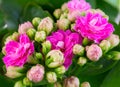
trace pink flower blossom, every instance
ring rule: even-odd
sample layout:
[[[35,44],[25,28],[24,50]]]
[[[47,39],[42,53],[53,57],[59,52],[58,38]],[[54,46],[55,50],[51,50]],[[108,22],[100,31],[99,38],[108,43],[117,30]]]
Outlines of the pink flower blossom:
[[[15,41],[9,41],[5,46],[6,55],[4,56],[3,61],[5,63],[6,67],[11,66],[21,66],[21,67],[26,63],[28,56],[32,54],[34,51],[34,46],[33,41],[32,43],[26,34],[21,34],[19,37],[19,42]]]
[[[76,33],[73,33],[69,30],[65,31],[61,30],[57,30],[59,31],[53,33],[52,35],[47,37],[47,41],[48,39],[50,41],[52,45],[52,49],[56,49],[61,50],[64,54],[64,56],[65,60],[64,65],[66,68],[66,69],[70,66],[72,62],[73,53],[72,50],[74,49],[72,49],[75,44],[81,44],[82,42],[82,36],[81,38],[80,34]]]
[[[19,25],[18,31],[21,35],[22,34],[26,33],[29,28],[33,28],[33,24],[32,26],[31,22],[27,21],[29,22],[22,23],[24,24]]]
[[[72,0],[70,1],[69,1],[67,5],[70,12],[78,10],[81,12],[89,10],[91,7],[89,3],[88,3],[84,0]]]
[[[34,66],[29,70],[27,74],[27,78],[31,81],[35,82],[35,83],[39,82],[43,79],[45,71],[44,72],[44,67],[42,65],[38,64],[35,66]]]
[[[108,37],[113,33],[114,29],[113,25],[108,22],[106,18],[103,18],[100,14],[96,13],[97,14],[87,13],[85,17],[77,17],[75,26],[75,30],[80,33],[83,37],[87,37],[88,39],[92,40],[96,43],[98,43],[102,40],[107,38]]]

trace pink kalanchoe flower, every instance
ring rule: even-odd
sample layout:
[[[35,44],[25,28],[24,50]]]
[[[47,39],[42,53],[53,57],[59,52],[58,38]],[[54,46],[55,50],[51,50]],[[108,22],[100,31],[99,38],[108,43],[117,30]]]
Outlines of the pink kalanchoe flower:
[[[31,22],[27,21],[29,22],[22,23],[24,24],[19,25],[18,31],[21,35],[22,34],[26,33],[29,28],[33,28],[33,24],[32,26]]]
[[[72,0],[70,1],[69,1],[67,5],[70,12],[78,10],[81,12],[89,10],[91,7],[89,3],[88,3],[84,0]]]
[[[19,37],[19,42],[15,41],[9,41],[5,46],[6,55],[4,56],[3,61],[5,63],[6,67],[11,66],[18,66],[22,67],[26,62],[29,55],[31,55],[34,51],[34,46],[33,41],[32,43],[26,34],[21,34]]]
[[[83,37],[87,37],[88,39],[92,40],[96,43],[98,43],[102,40],[106,39],[108,37],[113,33],[114,29],[113,25],[108,22],[106,18],[103,18],[100,14],[96,13],[97,14],[87,13],[85,17],[79,17],[81,16],[77,17],[75,26],[75,30],[80,33]]]
[[[48,39],[50,41],[52,45],[52,49],[57,49],[61,50],[64,54],[64,56],[65,60],[64,65],[66,68],[67,70],[70,65],[71,65],[72,61],[73,54],[72,50],[74,49],[72,49],[75,44],[81,44],[82,42],[82,36],[81,38],[80,34],[76,33],[73,33],[69,30],[65,31],[61,30],[57,30],[59,31],[53,33],[52,35],[47,37],[47,41]]]
[[[42,65],[38,64],[37,65],[32,67],[27,73],[27,78],[31,81],[35,82],[35,83],[39,82],[43,79],[45,71],[44,72],[44,67]]]

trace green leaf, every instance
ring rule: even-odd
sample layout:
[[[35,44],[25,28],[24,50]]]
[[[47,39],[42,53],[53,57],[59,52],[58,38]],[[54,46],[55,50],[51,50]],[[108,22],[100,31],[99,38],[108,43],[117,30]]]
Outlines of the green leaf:
[[[110,72],[106,77],[103,82],[101,86],[99,87],[119,87],[120,85],[120,61]]]

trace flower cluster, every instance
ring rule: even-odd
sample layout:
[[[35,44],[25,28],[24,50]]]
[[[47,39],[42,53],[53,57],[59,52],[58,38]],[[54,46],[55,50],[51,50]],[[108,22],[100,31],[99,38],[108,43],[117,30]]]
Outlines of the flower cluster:
[[[6,67],[6,73],[5,75],[10,78],[23,78],[16,82],[14,87],[25,87],[29,86],[31,87],[35,84],[44,85],[46,86],[49,82],[49,84],[54,86],[55,87],[90,87],[90,83],[88,82],[83,82],[80,85],[80,81],[77,77],[79,72],[79,68],[84,70],[83,66],[87,66],[87,63],[92,63],[96,62],[105,57],[109,61],[110,59],[115,60],[119,60],[120,52],[116,51],[112,51],[113,48],[118,46],[118,45],[120,41],[119,36],[115,34],[113,34],[114,28],[112,24],[108,21],[108,17],[105,13],[98,9],[92,9],[89,3],[84,0],[71,0],[66,3],[64,3],[60,9],[56,9],[53,13],[57,21],[56,20],[56,24],[53,19],[49,17],[41,18],[37,17],[33,18],[32,22],[26,22],[22,24],[19,25],[18,32],[15,32],[11,35],[6,38],[2,52],[4,54],[3,61]],[[77,66],[77,68],[73,68]]]

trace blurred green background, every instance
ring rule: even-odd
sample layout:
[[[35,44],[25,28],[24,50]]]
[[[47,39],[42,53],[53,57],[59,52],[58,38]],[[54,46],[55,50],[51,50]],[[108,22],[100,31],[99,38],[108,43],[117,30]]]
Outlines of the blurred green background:
[[[14,31],[17,31],[18,27],[19,24],[24,22],[27,21],[31,21],[32,19],[33,18],[37,16],[42,18],[48,16],[52,16],[53,11],[57,8],[61,8],[60,7],[63,3],[69,1],[67,0],[0,0],[0,52],[3,44],[4,37]],[[91,68],[93,74],[89,75],[85,76],[84,75],[80,76],[79,77],[81,81],[89,81],[91,85],[91,87],[120,87],[120,63],[119,61],[117,62],[112,62],[106,63],[107,68],[105,66],[103,70],[99,70],[96,73],[96,69],[92,68],[94,69]],[[92,6],[92,8],[99,8],[105,12],[109,17],[109,21],[114,25],[116,34],[120,35],[120,0],[87,0]],[[10,80],[10,79],[4,76],[3,68],[3,64],[2,59],[3,55],[0,53],[0,87],[13,87],[14,81]],[[120,46],[114,49],[120,51]],[[88,73],[89,74],[89,70]],[[98,72],[100,71],[100,73]]]

